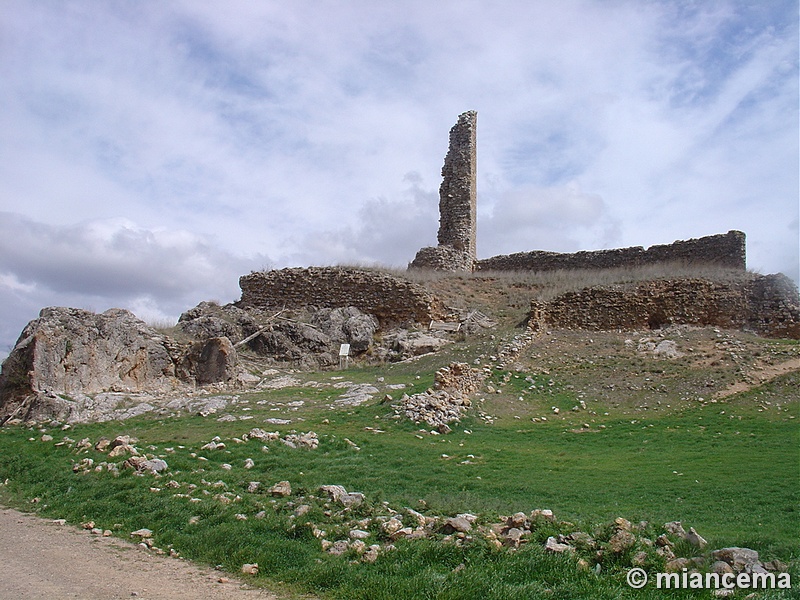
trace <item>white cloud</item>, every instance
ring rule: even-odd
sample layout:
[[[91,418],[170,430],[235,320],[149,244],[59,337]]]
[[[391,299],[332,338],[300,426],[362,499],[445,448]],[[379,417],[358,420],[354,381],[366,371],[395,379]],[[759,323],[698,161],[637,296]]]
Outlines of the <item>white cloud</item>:
[[[13,213],[0,213],[0,294],[9,302],[4,302],[4,325],[15,324],[17,331],[43,307],[55,304],[66,304],[101,311],[111,307],[128,308],[144,319],[175,320],[180,313],[203,300],[233,301],[239,298],[238,277],[252,269],[272,265],[266,257],[245,259],[222,251],[201,237],[187,231],[149,230],[123,219],[93,221],[62,227],[38,223]]]
[[[797,142],[798,28],[795,2],[745,3],[723,0],[699,3],[572,0],[556,3],[517,0],[380,3],[258,2],[186,0],[170,3],[37,3],[8,0],[0,17],[0,100],[5,108],[0,115],[0,229],[12,236],[2,246],[0,290],[48,304],[134,302],[155,315],[178,312],[211,294],[225,300],[237,293],[236,277],[250,269],[275,265],[341,262],[407,264],[419,247],[435,243],[440,172],[450,127],[462,110],[478,110],[479,253],[648,245],[742,228],[747,233],[751,264],[764,270],[797,272]]]

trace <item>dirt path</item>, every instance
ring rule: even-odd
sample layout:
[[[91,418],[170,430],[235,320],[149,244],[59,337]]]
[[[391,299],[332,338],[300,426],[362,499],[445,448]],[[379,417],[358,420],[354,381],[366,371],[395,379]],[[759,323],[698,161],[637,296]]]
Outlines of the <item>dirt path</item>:
[[[751,389],[787,373],[800,370],[800,359],[793,359],[774,365],[767,365],[762,367],[758,370],[754,370],[749,373],[751,379],[756,381],[752,383],[744,382],[738,382],[719,392],[714,395],[715,398],[720,399],[739,393],[748,391]]]
[[[0,508],[0,562],[3,572],[0,578],[0,598],[32,600],[47,599],[111,600],[136,598],[151,600],[277,600],[276,596],[264,590],[246,588],[238,581],[219,583],[222,574],[180,560],[156,556],[122,540],[95,536],[68,526],[64,526],[10,509]]]

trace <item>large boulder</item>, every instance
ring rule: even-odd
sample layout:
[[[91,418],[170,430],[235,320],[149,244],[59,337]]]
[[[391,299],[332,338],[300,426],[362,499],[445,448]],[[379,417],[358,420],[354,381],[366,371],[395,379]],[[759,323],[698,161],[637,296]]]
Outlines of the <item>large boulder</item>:
[[[317,311],[313,317],[313,323],[336,344],[346,343],[350,344],[352,353],[362,353],[367,351],[373,343],[373,338],[379,327],[377,319],[371,315],[365,314],[355,307],[351,306],[344,308],[324,308]]]
[[[202,385],[214,383],[225,383],[235,378],[238,373],[237,366],[237,353],[231,341],[226,337],[214,337],[206,340],[196,342],[192,344],[184,359],[183,365],[188,377],[193,377],[198,384]]]
[[[101,314],[73,308],[44,308],[38,317],[24,328],[15,346],[3,364],[0,373],[0,424],[10,418],[25,420],[98,420],[98,415],[119,413],[127,396],[140,398],[138,411],[152,410],[153,397],[181,389],[186,382],[190,385],[226,382],[236,377],[237,353],[227,337],[217,337],[191,344],[180,344],[151,328],[127,310],[111,309]]]
[[[217,303],[205,301],[181,314],[177,324],[177,330],[197,340],[203,340],[219,337],[226,337],[234,343],[238,342],[251,333],[257,331],[260,327],[253,315],[231,304],[221,306]]]
[[[173,388],[175,380],[175,364],[172,352],[178,351],[168,338],[158,333],[128,311],[121,309],[111,309],[101,314],[73,308],[50,307],[42,310],[38,319],[31,321],[23,330],[14,348],[4,363],[0,377],[0,399],[12,394],[49,391],[62,394],[81,393],[89,394],[107,391],[138,392]]]

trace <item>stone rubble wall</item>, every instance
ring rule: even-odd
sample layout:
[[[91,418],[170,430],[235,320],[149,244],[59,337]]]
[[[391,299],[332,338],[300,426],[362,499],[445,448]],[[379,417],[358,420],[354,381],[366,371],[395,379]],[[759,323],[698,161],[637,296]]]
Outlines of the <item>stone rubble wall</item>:
[[[307,268],[291,268],[262,272],[255,272],[241,277],[239,281],[242,292],[241,300],[236,304],[241,308],[280,309],[284,307],[298,308],[303,307],[332,308],[354,306],[362,312],[376,316],[382,328],[409,323],[426,323],[443,318],[445,309],[439,300],[424,288],[410,281],[383,273],[352,268],[338,267],[311,267]]]
[[[475,267],[475,271],[539,271],[594,269],[604,269],[624,267],[639,267],[667,263],[681,263],[695,265],[712,265],[741,270],[746,270],[746,258],[745,233],[738,231],[729,231],[728,233],[681,241],[665,245],[657,245],[647,248],[639,247],[570,253],[559,253],[543,251],[524,252],[507,255],[501,255],[477,261]]]
[[[434,380],[434,389],[439,390],[445,390],[455,394],[468,395],[478,392],[481,388],[488,374],[482,369],[471,368],[468,364],[453,362],[449,366],[441,368],[435,373]]]
[[[430,426],[439,428],[440,432],[444,433],[449,431],[448,423],[457,422],[462,417],[462,410],[468,409],[471,405],[469,395],[479,391],[487,375],[485,370],[472,368],[467,363],[453,363],[438,370],[435,375],[434,386],[424,392],[410,396],[404,395],[398,408],[398,414],[402,414],[416,423],[425,423]]]
[[[632,329],[654,329],[673,324],[681,324],[751,330],[763,336],[800,339],[800,302],[797,289],[785,275],[752,276],[736,282],[724,283],[695,278],[651,281],[645,283],[588,288],[577,292],[568,292],[549,301],[532,301],[529,324],[533,329],[540,329],[546,326],[595,330]]]

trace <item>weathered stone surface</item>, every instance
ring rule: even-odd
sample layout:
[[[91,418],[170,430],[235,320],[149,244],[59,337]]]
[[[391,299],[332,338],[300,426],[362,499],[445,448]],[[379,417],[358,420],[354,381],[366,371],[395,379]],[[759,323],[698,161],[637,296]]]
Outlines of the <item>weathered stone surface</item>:
[[[758,552],[748,548],[732,547],[717,550],[712,552],[712,557],[717,561],[723,561],[732,567],[735,572],[750,572],[754,565],[759,565],[759,556]]]
[[[555,327],[600,330],[658,328],[674,324],[682,324],[752,330],[762,335],[800,339],[800,298],[794,284],[783,275],[762,276],[744,273],[739,279],[723,282],[694,278],[658,280],[634,284],[592,287],[576,292],[568,292],[548,301],[533,301],[531,309],[531,319],[541,327],[543,323]]]
[[[409,269],[423,269],[436,271],[455,272],[471,272],[475,261],[474,256],[465,251],[448,246],[438,246],[434,247],[424,247],[419,250],[412,261],[409,265]]]
[[[215,337],[196,342],[191,345],[181,365],[189,377],[193,375],[198,384],[203,385],[213,383],[224,383],[233,380],[238,373],[237,365],[238,359],[237,353],[231,341],[226,337]]]
[[[388,346],[391,354],[389,358],[395,358],[400,359],[435,352],[452,343],[452,340],[422,332],[410,332],[406,330],[399,330],[387,336],[384,341]]]
[[[129,312],[121,309],[111,309],[101,314],[73,308],[45,308],[40,313],[39,318],[29,323],[22,332],[14,348],[4,363],[0,383],[0,397],[5,398],[16,393],[24,394],[50,392],[68,394],[110,391],[129,392],[173,388],[175,384],[175,367],[169,341]]]
[[[638,247],[571,253],[559,253],[543,251],[522,252],[509,255],[503,255],[477,261],[475,271],[535,271],[607,269],[625,267],[639,267],[660,264],[711,265],[744,271],[746,267],[746,245],[745,234],[739,231],[730,231],[725,234],[721,234],[694,239],[677,241],[672,244],[653,246],[647,249]]]
[[[702,549],[706,547],[708,543],[704,538],[697,533],[694,527],[690,527],[690,529],[683,538],[693,545],[698,547]]]
[[[449,146],[442,170],[443,179],[440,188],[440,225],[437,237],[438,247],[422,248],[410,265],[409,269],[428,269],[453,272],[460,271],[472,272],[476,257],[477,197],[477,144],[476,140],[477,122],[477,112],[467,111],[459,116],[457,123],[450,129]]]
[[[377,319],[371,315],[366,314],[354,306],[334,308],[322,308],[313,315],[312,322],[336,344],[349,343],[351,348],[351,352],[355,354],[366,352],[373,343],[373,338],[379,326]]]
[[[347,492],[343,486],[337,485],[324,485],[320,487],[319,491],[328,495],[332,501],[341,504],[346,507],[356,507],[363,503],[364,499],[364,494],[357,492]]]
[[[166,461],[157,458],[149,459],[139,456],[134,456],[125,461],[123,466],[134,469],[138,472],[156,474],[167,470],[168,468]],[[112,456],[110,452],[108,456]]]
[[[383,329],[393,325],[408,323],[427,323],[442,316],[444,308],[434,296],[422,287],[406,279],[379,272],[352,268],[336,267],[312,267],[307,269],[291,268],[266,272],[255,272],[239,278],[242,296],[236,306],[246,309],[250,307],[280,309],[285,306],[300,307],[333,308],[354,306],[364,313],[375,316]]]
[[[445,390],[454,393],[467,394],[471,394],[478,391],[482,385],[486,377],[485,372],[481,369],[472,368],[468,364],[454,362],[448,366],[441,368],[435,373],[434,382],[434,389],[441,390]]]
[[[720,575],[728,573],[734,573],[733,567],[724,561],[718,560],[711,565],[709,570],[714,573],[720,574]]]
[[[561,553],[574,550],[570,545],[563,543],[559,543],[555,537],[551,536],[547,538],[545,545],[545,550],[556,553]]]
[[[406,417],[417,423],[424,422],[433,427],[442,427],[461,418],[462,410],[472,405],[469,395],[479,389],[485,377],[484,371],[478,369],[474,369],[465,363],[453,363],[437,371],[433,388],[412,396],[404,395],[401,399],[400,407]]]
[[[690,567],[691,567],[692,563],[691,559],[682,557],[670,560],[665,563],[665,572],[679,572]]]
[[[464,516],[459,515],[459,516],[449,518],[445,520],[443,527],[444,533],[450,533],[457,532],[466,533],[472,531],[472,526],[468,519]]]
[[[4,362],[0,376],[0,423],[12,416],[23,421],[53,419],[70,423],[131,418],[157,409],[166,410],[163,395],[186,389],[183,384],[230,382],[238,373],[236,352],[228,338],[214,338],[191,345],[180,344],[152,329],[127,310],[112,309],[100,314],[73,308],[46,308],[41,311],[40,317],[27,325],[10,355]]]
[[[621,554],[635,545],[636,539],[634,535],[625,529],[619,529],[610,539],[608,543],[608,547],[610,551],[616,554]]]
[[[282,481],[275,484],[268,489],[268,493],[276,497],[286,497],[291,496],[292,492],[290,482],[286,481]]]
[[[263,331],[256,337],[248,342],[248,346],[260,355],[267,356],[279,363],[290,363],[294,366],[312,369],[320,367],[330,366],[336,362],[333,343],[331,339],[318,329],[306,323],[294,322],[284,322],[275,325]]]
[[[477,145],[476,141],[477,119],[477,111],[467,111],[459,116],[457,123],[450,130],[449,147],[442,170],[443,181],[440,186],[440,226],[438,234],[438,243],[443,246],[449,246],[476,257],[476,211],[477,193],[476,188],[477,166]]]

